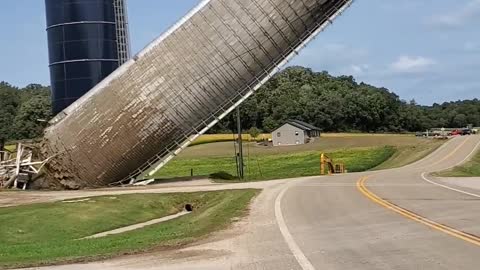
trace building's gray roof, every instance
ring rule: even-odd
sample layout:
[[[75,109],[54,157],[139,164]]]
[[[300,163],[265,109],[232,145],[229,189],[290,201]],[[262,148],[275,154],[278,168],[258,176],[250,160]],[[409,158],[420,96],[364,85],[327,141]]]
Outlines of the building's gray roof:
[[[285,123],[288,124],[289,124],[293,126],[301,129],[305,131],[313,131],[313,130],[317,131],[321,131],[321,129],[305,122],[298,120],[289,120]]]
[[[308,123],[298,120],[290,120],[292,121],[299,124],[304,126],[308,129],[312,130],[316,130],[321,131],[321,129]]]

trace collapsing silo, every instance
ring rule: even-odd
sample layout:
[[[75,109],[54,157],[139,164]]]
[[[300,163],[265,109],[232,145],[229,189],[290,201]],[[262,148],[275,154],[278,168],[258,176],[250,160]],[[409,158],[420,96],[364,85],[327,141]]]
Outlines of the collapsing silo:
[[[47,181],[52,185],[74,183],[80,186],[104,186],[110,183],[134,178],[153,165],[161,166],[173,157],[199,135],[205,132],[249,96],[314,36],[351,4],[351,0],[287,0],[283,1],[261,0],[238,1],[224,0],[208,0],[202,2],[182,20],[85,95],[52,120],[52,126],[46,130],[43,145],[43,155],[50,160],[46,166]]]

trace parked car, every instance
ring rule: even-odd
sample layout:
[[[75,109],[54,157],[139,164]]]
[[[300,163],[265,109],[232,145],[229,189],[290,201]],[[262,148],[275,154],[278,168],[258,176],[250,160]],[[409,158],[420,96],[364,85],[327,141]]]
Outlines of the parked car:
[[[460,130],[457,129],[452,131],[447,135],[452,136],[462,135],[464,133]]]
[[[463,129],[461,132],[461,134],[462,136],[467,135],[472,135],[472,131],[469,129]]]

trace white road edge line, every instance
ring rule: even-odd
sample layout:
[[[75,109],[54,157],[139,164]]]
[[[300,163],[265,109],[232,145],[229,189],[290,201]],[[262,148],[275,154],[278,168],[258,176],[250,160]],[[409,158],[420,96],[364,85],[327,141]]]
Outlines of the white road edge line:
[[[286,243],[296,259],[299,264],[303,270],[315,270],[314,267],[301,250],[300,248],[289,231],[284,219],[283,214],[281,208],[281,202],[285,193],[289,189],[290,185],[287,185],[280,193],[277,197],[275,201],[275,215],[277,223]]]
[[[468,192],[458,189],[450,187],[449,186],[438,183],[431,180],[426,177],[427,172],[423,172],[421,176],[423,180],[434,185],[441,187],[457,192],[471,196],[475,197],[480,198],[480,195]],[[467,161],[477,150],[477,149],[480,145],[480,141],[472,150],[467,157],[452,167],[454,167],[460,165]]]
[[[425,172],[421,175],[423,179],[424,180],[434,185],[448,189],[454,191],[465,194],[471,196],[475,197],[480,198],[480,195],[468,192],[458,189],[453,188],[446,185],[441,184],[428,179],[425,175],[426,174]]]
[[[461,161],[454,166],[458,166],[464,163],[471,158],[472,155],[476,153],[477,150],[480,145],[480,142],[478,142],[469,154],[470,155],[468,155]]]

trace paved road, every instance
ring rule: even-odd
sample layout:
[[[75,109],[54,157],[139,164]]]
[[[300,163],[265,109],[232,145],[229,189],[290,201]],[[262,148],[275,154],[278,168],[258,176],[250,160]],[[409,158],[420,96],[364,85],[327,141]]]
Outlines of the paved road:
[[[219,233],[204,242],[181,250],[114,259],[90,264],[53,267],[50,269],[280,269],[369,269],[480,269],[480,232],[480,185],[475,183],[454,185],[452,180],[446,181],[429,177],[428,173],[451,167],[466,161],[480,144],[480,136],[454,138],[425,159],[414,164],[398,169],[340,176],[303,178],[295,181],[279,181],[263,187],[265,191],[253,202],[251,215],[230,230]]]
[[[318,269],[480,269],[480,238],[468,235],[480,235],[480,194],[478,190],[463,189],[467,194],[436,185],[436,180],[427,178],[428,173],[441,170],[462,163],[479,143],[479,137],[464,137],[455,139],[424,160],[400,169],[389,170],[359,177],[340,177],[327,181],[305,181],[289,189],[282,202],[282,207],[290,232],[311,265]]]

